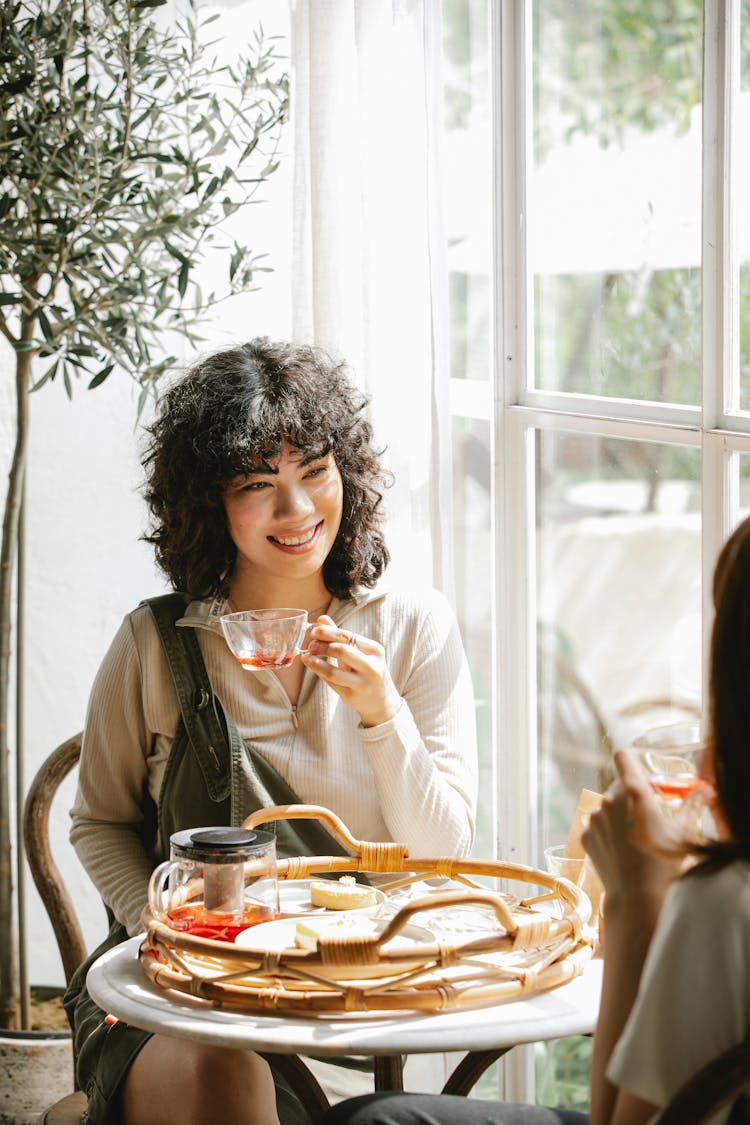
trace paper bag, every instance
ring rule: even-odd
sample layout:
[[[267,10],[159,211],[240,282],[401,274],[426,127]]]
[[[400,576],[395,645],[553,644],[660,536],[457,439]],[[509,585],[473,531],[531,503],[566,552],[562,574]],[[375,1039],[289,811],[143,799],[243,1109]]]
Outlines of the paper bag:
[[[581,836],[587,825],[591,813],[601,807],[602,795],[584,788],[581,792],[568,835],[565,848],[565,856],[569,858],[583,858],[586,854],[582,843]],[[603,893],[602,885],[592,863],[588,862],[583,880],[580,885],[591,901],[592,907],[592,921],[595,925],[601,917],[601,908]]]

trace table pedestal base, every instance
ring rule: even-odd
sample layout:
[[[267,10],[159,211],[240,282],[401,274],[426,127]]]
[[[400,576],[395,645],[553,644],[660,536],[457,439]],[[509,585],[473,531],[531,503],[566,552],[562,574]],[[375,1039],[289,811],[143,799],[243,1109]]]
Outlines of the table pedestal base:
[[[262,1053],[263,1058],[283,1077],[310,1115],[313,1121],[317,1121],[331,1103],[313,1073],[298,1056]],[[486,1070],[511,1048],[507,1047],[491,1050],[468,1052],[449,1077],[441,1092],[447,1094],[467,1096]],[[374,1091],[403,1091],[403,1055],[379,1055],[374,1057]]]

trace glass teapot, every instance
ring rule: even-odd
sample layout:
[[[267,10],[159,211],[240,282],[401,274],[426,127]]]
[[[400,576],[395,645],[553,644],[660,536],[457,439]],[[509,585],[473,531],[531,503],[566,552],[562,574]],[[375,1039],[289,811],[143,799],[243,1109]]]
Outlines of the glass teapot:
[[[224,826],[183,829],[170,837],[170,858],[155,869],[150,879],[148,899],[151,916],[175,929],[218,940],[233,941],[238,933],[250,926],[279,917],[275,837],[271,832]]]

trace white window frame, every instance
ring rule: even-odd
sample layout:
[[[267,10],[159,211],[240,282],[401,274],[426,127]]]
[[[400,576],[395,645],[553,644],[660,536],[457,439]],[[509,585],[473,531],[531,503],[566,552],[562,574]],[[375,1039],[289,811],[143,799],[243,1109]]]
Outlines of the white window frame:
[[[493,62],[494,210],[492,300],[495,311],[491,384],[453,379],[452,408],[455,415],[492,421],[494,586],[492,617],[495,642],[493,719],[494,757],[497,780],[495,837],[499,855],[510,861],[535,863],[534,842],[537,838],[536,647],[533,444],[535,431],[579,431],[596,436],[676,443],[701,449],[701,553],[704,654],[711,623],[711,575],[720,546],[738,516],[738,479],[735,454],[750,452],[750,413],[738,410],[738,341],[739,265],[735,256],[735,200],[732,190],[732,154],[735,100],[739,89],[739,38],[740,0],[704,0],[703,154],[702,159],[702,406],[685,406],[539,391],[533,388],[533,304],[526,249],[529,242],[528,176],[530,164],[531,0],[494,0],[491,4],[491,53]],[[513,1051],[504,1062],[500,1095],[510,1100],[533,1101],[533,1060],[530,1051]]]

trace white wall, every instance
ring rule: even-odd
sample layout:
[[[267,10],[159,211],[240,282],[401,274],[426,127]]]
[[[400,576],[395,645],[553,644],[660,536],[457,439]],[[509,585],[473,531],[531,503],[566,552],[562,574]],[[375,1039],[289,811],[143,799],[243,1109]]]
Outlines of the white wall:
[[[46,385],[31,400],[31,436],[27,483],[27,555],[25,672],[26,788],[43,759],[54,747],[82,727],[90,686],[98,664],[123,616],[142,599],[166,588],[153,563],[151,548],[138,540],[146,526],[146,509],[140,495],[141,479],[139,446],[143,434],[136,428],[137,392],[131,379],[116,370],[102,386],[89,393],[83,380],[69,402],[61,385]],[[283,160],[280,170],[240,221],[247,244],[267,254],[274,273],[258,275],[261,289],[225,304],[206,332],[206,349],[260,335],[284,338],[290,333],[290,273],[291,235],[289,162]],[[75,898],[90,947],[104,935],[104,908],[67,842],[68,812],[73,796],[73,782],[64,787],[54,810],[53,851]],[[52,931],[31,880],[27,878],[30,980],[35,984],[63,984],[63,973]],[[287,5],[251,0],[222,14],[230,40],[236,42],[261,19],[267,33],[287,34]],[[11,350],[0,337],[0,473],[5,484],[13,433],[15,410]]]
[[[124,613],[150,592],[159,592],[165,587],[153,564],[151,550],[137,539],[145,525],[144,508],[138,494],[140,478],[136,444],[134,384],[122,374],[91,393],[79,387],[70,403],[59,386],[46,387],[32,398],[31,440],[27,484],[25,659],[26,782],[44,758],[62,740],[82,728],[88,689],[100,660]],[[74,892],[88,935],[94,940],[103,922],[103,908],[67,844],[67,813],[74,789],[71,781],[55,809],[54,853]],[[36,893],[29,890],[30,974],[33,983],[59,984],[54,947]]]

